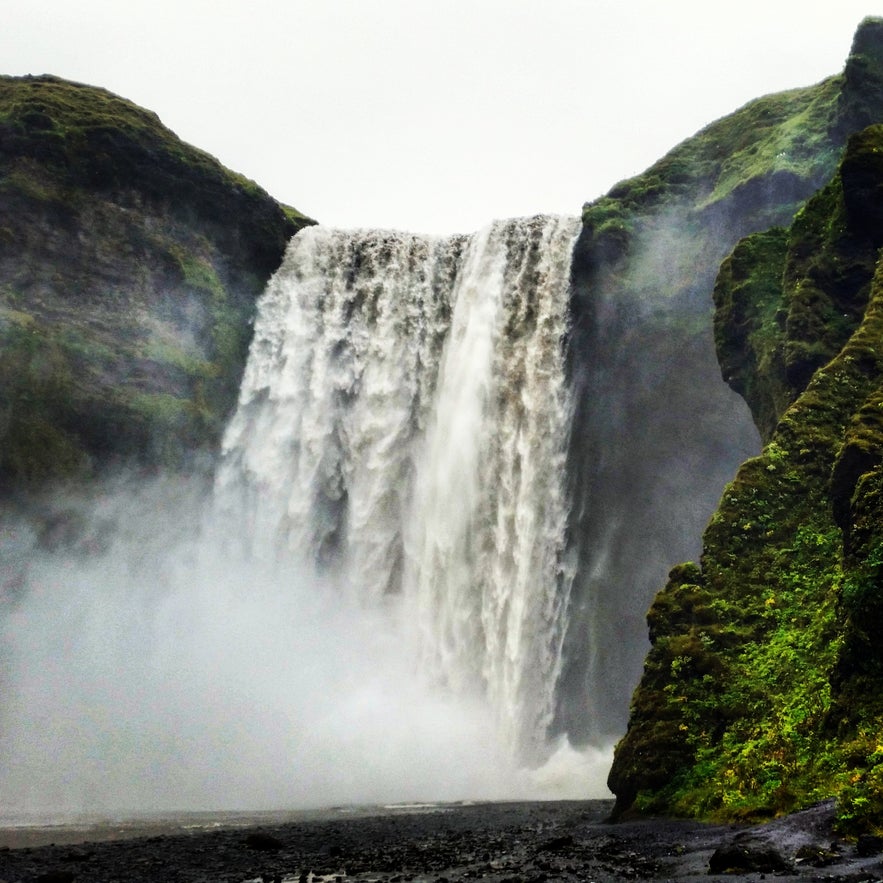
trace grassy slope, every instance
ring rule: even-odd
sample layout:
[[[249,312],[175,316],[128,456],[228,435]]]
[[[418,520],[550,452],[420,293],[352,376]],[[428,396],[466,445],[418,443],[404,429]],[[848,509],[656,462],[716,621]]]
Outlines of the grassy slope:
[[[288,238],[308,220],[291,208],[279,206],[254,183],[225,169],[209,155],[183,143],[151,113],[103,90],[48,77],[0,78],[0,470],[0,487],[8,491],[61,477],[84,476],[115,459],[180,465],[196,451],[212,447],[235,397],[247,345],[253,301],[279,262]]]

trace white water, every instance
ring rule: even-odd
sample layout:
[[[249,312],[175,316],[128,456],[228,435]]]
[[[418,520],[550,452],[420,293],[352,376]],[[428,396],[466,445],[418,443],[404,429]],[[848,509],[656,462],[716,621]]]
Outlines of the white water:
[[[306,559],[316,559],[339,573],[342,588],[357,587],[358,597],[377,599],[399,588],[401,569],[401,536],[413,470],[413,439],[420,433],[432,397],[438,360],[448,322],[451,292],[462,240],[429,240],[405,234],[368,231],[348,232],[312,228],[294,238],[284,261],[262,299],[237,411],[227,431],[217,483],[219,501],[236,520],[247,519],[244,533],[253,551],[265,558],[283,550]]]
[[[567,509],[563,483],[568,411],[562,360],[571,252],[578,225],[575,219],[537,218],[497,222],[471,238],[430,239],[389,232],[308,229],[297,236],[262,301],[238,410],[227,434],[216,488],[223,505],[234,517],[244,518],[249,546],[264,558],[291,555],[316,562],[341,590],[372,606],[382,602],[399,609],[403,641],[426,677],[455,696],[483,699],[491,708],[501,740],[518,759],[534,765],[550,756],[545,732],[551,720],[571,574],[564,558],[563,540]]]
[[[504,741],[528,764],[547,757],[546,730],[552,718],[565,615],[572,576],[562,558],[567,507],[564,492],[564,461],[569,412],[564,386],[562,339],[565,330],[570,258],[577,223],[569,219],[544,218],[494,225],[470,241],[457,281],[451,328],[439,370],[439,387],[418,463],[416,490],[406,545],[409,563],[406,591],[422,627],[422,651],[426,670],[437,673],[457,692],[482,687],[498,721]]]
[[[609,749],[576,752],[564,741],[546,739],[561,659],[561,638],[571,575],[561,549],[566,507],[562,483],[568,408],[560,361],[574,220],[541,218],[498,223],[472,238],[429,239],[395,233],[305,230],[296,237],[262,301],[237,413],[229,426],[208,516],[200,493],[176,481],[94,489],[94,500],[55,501],[72,536],[53,548],[26,530],[0,536],[5,567],[0,625],[0,801],[7,812],[44,813],[267,808],[392,801],[603,796]]]

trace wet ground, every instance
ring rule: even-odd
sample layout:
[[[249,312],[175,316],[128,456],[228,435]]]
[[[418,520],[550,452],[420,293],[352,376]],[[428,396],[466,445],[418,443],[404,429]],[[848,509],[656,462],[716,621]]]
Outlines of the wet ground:
[[[230,814],[143,818],[125,822],[0,829],[0,882],[101,883],[115,881],[181,881],[185,883],[272,883],[324,883],[328,881],[452,883],[477,880],[499,883],[554,881],[692,880],[883,881],[883,844],[868,840],[855,845],[831,834],[832,808],[829,803],[756,828],[706,826],[684,821],[647,820],[609,825],[604,821],[612,806],[608,800],[566,802],[451,805],[329,810],[311,813]]]

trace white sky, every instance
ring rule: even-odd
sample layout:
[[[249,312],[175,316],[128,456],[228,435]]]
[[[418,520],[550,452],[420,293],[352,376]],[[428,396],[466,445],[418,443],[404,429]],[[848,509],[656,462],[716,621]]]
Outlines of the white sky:
[[[700,127],[762,94],[814,83],[842,69],[856,26],[865,15],[883,13],[871,0],[744,0],[722,3],[711,0],[242,0],[103,0],[8,2],[0,26],[0,72],[15,75],[49,73],[107,88],[156,112],[178,135],[263,185],[271,194],[329,225],[403,228],[424,232],[470,232],[495,218],[546,212],[574,214],[620,179],[638,173]]]

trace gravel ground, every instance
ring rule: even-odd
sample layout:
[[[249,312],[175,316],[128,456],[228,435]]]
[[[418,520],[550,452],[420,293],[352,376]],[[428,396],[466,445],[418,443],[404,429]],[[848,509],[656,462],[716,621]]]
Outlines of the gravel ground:
[[[700,880],[711,881],[883,881],[882,844],[869,840],[854,844],[836,839],[831,832],[832,807],[828,803],[760,827],[742,828],[657,819],[606,824],[610,801],[566,802],[451,805],[250,816],[183,817],[179,819],[147,820],[89,828],[5,829],[0,832],[0,872],[0,883],[49,883],[131,881],[206,883],[319,883],[349,881],[452,883],[475,880],[503,883],[551,881]],[[28,845],[51,837],[56,844]]]

